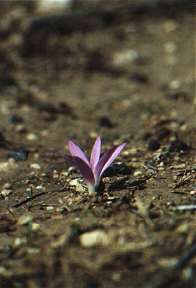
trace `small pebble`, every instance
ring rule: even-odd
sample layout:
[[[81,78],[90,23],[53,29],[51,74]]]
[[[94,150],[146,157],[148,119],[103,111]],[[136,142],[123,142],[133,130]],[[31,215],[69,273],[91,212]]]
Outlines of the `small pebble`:
[[[193,269],[194,268],[188,267],[187,266],[184,270],[183,268],[182,275],[183,280],[186,280],[187,281],[194,277],[195,273]]]
[[[98,135],[97,132],[93,131],[92,130],[89,134],[90,137],[95,139]]]
[[[49,212],[54,210],[54,207],[52,206],[48,206],[47,205],[46,210]]]
[[[27,189],[26,187],[26,192],[28,193],[32,193],[32,187],[28,187]]]
[[[28,139],[26,140],[34,141],[38,139],[38,136],[37,135],[33,133],[28,133],[30,134],[27,134],[26,138]]]
[[[4,184],[3,187],[5,189],[10,189],[12,187],[11,183],[8,182]]]
[[[14,169],[18,167],[18,165],[16,164],[14,159],[10,159],[6,162],[0,162],[0,172],[5,172],[11,169]]]
[[[190,190],[190,195],[192,196],[196,196],[196,190],[192,190],[191,192]]]
[[[179,80],[172,80],[169,85],[170,85],[170,88],[173,89],[178,89],[180,87],[181,83]]]
[[[8,274],[9,276],[9,273],[7,269],[5,267],[1,266],[0,267],[0,275],[6,277]]]
[[[32,247],[34,248],[28,248],[27,251],[28,254],[36,254],[40,253],[40,249],[38,248]]]
[[[45,187],[41,185],[39,185],[35,187],[35,189],[41,191],[45,191]]]
[[[48,130],[44,130],[42,131],[41,132],[41,136],[45,137],[49,135],[49,131]]]
[[[32,216],[30,215],[24,215],[20,216],[17,222],[18,225],[22,226],[27,224],[31,222],[32,222]]]
[[[27,241],[26,237],[21,238],[17,237],[18,238],[15,238],[13,246],[16,247],[18,247],[27,243]]]
[[[26,133],[27,132],[25,126],[22,124],[18,124],[18,126],[17,124],[15,128],[16,132],[21,133]]]
[[[3,198],[7,198],[12,192],[12,190],[10,189],[2,189],[0,193],[0,194]]]
[[[163,25],[163,27],[166,33],[169,33],[175,31],[177,27],[177,23],[173,20],[167,20]]]
[[[136,50],[128,49],[129,50],[124,50],[119,52],[114,55],[113,59],[113,63],[115,66],[119,66],[128,65],[126,64],[132,62],[138,58],[138,56],[139,56],[137,51]]]
[[[140,150],[135,147],[134,147],[126,150],[123,151],[125,152],[121,153],[126,156],[130,155],[134,155]]]
[[[107,246],[109,243],[110,242],[108,236],[104,231],[100,230],[94,230],[96,231],[87,232],[81,235],[80,238],[80,242],[82,246],[88,248],[96,246]]]
[[[52,175],[53,179],[58,179],[59,177],[59,175],[57,171],[55,169],[53,172],[53,177]]]
[[[32,225],[32,231],[36,232],[37,231],[40,229],[40,224],[38,223],[33,222]]]
[[[68,10],[70,3],[73,1],[71,0],[39,0],[36,7],[38,12],[38,13],[47,14],[59,13],[61,11],[66,11],[67,8]]]
[[[174,53],[176,51],[176,47],[175,43],[171,42],[167,42],[165,45],[165,48],[166,52],[170,53]]]
[[[134,173],[134,175],[135,177],[140,176],[142,175],[142,171],[138,170],[137,169]]]
[[[121,274],[117,272],[114,272],[112,275],[112,280],[116,282],[120,281],[121,277]]]
[[[42,169],[41,168],[41,166],[37,163],[33,163],[29,166],[33,169],[38,170]]]
[[[69,182],[70,186],[77,186],[79,182],[78,179],[74,179]]]
[[[70,181],[69,184],[70,186],[74,186],[76,191],[79,192],[85,192],[86,190],[83,185],[79,182],[79,179],[74,179]]]

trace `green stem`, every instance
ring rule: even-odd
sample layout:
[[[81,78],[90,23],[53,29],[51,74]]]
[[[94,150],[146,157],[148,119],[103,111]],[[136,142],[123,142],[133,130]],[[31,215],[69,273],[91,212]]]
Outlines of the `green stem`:
[[[94,187],[93,185],[89,183],[87,184],[88,186],[89,195],[95,195],[96,193],[95,185]]]

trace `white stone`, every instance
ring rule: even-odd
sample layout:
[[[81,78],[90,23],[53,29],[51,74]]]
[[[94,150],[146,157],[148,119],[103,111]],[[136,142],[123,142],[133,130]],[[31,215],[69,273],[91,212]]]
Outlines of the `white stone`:
[[[26,244],[27,240],[24,236],[24,238],[21,238],[17,237],[18,238],[15,238],[13,247],[14,245],[14,247],[18,247],[24,244]]]
[[[47,212],[48,210],[49,212],[54,210],[54,207],[52,206],[47,206],[46,208]]]
[[[15,162],[15,160],[14,159],[10,159],[6,162],[1,162],[0,165],[0,172],[5,172],[11,169],[17,168],[18,166]]]
[[[32,231],[34,231],[34,232],[39,230],[40,228],[40,224],[38,223],[33,222],[32,225]]]
[[[108,236],[104,231],[100,230],[94,230],[96,231],[87,232],[81,235],[80,238],[80,242],[83,247],[87,247],[100,246],[107,246],[109,244],[109,240]]]
[[[140,176],[142,175],[142,171],[138,170],[137,169],[134,173],[134,175],[135,177]]]
[[[76,191],[79,192],[85,192],[85,188],[84,187],[79,181],[79,179],[74,179],[70,181],[69,184],[70,186],[74,186]]]
[[[64,10],[68,8],[72,0],[40,0],[38,3],[38,12],[41,13],[51,13],[58,12]]]
[[[30,215],[21,215],[23,216],[19,216],[21,217],[19,218],[17,223],[19,224],[17,225],[22,225],[20,226],[25,225],[29,223],[32,222],[32,216]]]
[[[38,139],[38,136],[37,135],[33,133],[28,133],[30,134],[27,134],[26,138],[28,139],[26,140],[34,141]]]
[[[37,163],[33,163],[29,166],[33,169],[38,170],[42,169],[41,168],[41,166]]]
[[[127,49],[129,50],[124,50],[115,54],[113,58],[113,61],[114,65],[119,66],[121,66],[134,61],[134,60],[138,58],[138,53],[137,51],[132,49]]]
[[[3,197],[8,197],[12,192],[12,190],[10,189],[3,189],[2,191],[1,189],[0,195]]]

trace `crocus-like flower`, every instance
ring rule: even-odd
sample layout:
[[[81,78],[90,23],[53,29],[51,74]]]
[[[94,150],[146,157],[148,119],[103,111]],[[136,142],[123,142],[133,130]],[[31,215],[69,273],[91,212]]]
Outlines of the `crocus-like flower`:
[[[72,165],[76,167],[83,177],[88,186],[89,194],[92,194],[96,192],[98,187],[100,183],[101,178],[104,172],[112,163],[118,156],[124,147],[125,147],[126,143],[122,143],[121,145],[112,148],[106,152],[101,156],[101,141],[100,137],[97,137],[91,152],[90,161],[88,159],[85,154],[78,145],[76,145],[72,140],[68,141],[68,148],[71,155],[72,156],[66,156],[66,160],[68,160],[71,164]]]

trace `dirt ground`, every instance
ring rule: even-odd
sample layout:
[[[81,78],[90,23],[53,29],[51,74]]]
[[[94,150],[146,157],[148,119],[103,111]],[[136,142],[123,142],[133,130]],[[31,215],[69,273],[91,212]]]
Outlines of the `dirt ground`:
[[[61,288],[107,288],[120,287],[125,288],[196,287],[196,106],[194,74],[195,63],[194,44],[194,9],[179,9],[138,13],[118,14],[107,22],[98,12],[105,4],[99,5],[89,27],[90,16],[81,13],[81,22],[75,17],[73,30],[47,25],[49,17],[36,24],[37,8],[31,1],[15,3],[0,1],[0,20],[0,287],[19,288]],[[77,171],[70,169],[63,156],[67,153],[67,141],[72,138],[89,153],[94,140],[98,134],[103,138],[103,151],[126,140],[127,147],[115,163],[105,174],[100,195],[89,197],[86,187]],[[75,12],[71,10],[67,13],[72,16]],[[115,10],[115,3],[109,7]],[[87,27],[82,26],[85,21]]]

